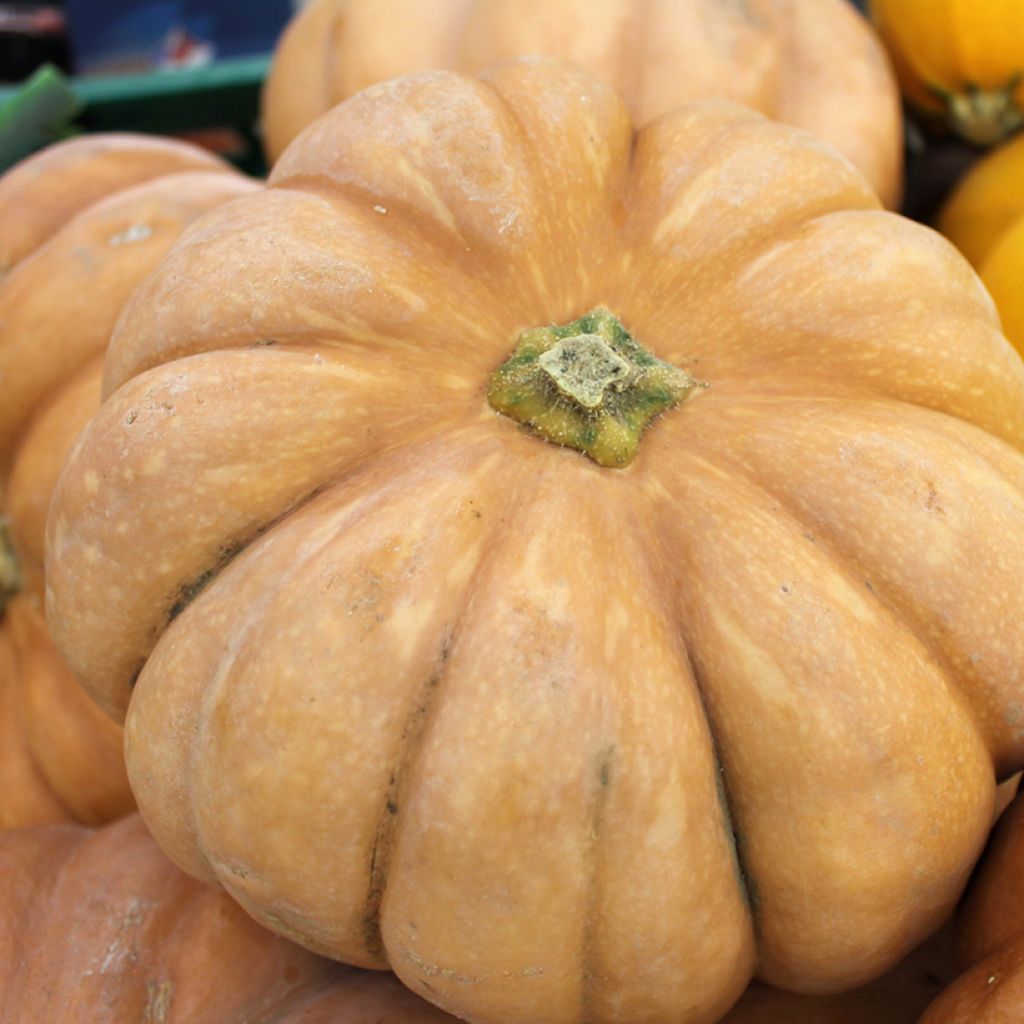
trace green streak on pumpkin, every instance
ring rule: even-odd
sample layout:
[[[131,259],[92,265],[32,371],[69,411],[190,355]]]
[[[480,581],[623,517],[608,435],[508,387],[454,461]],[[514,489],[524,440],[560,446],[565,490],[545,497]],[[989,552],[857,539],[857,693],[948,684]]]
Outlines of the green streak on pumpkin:
[[[7,517],[0,517],[0,612],[6,606],[7,602],[21,590],[22,581],[20,569],[10,533],[10,524]]]
[[[681,402],[698,384],[688,372],[658,359],[637,343],[611,311],[600,307],[569,324],[528,329],[521,334],[512,356],[492,375],[487,398],[493,409],[531,428],[538,436],[554,444],[573,447],[604,467],[626,467],[636,455],[641,435],[655,417]]]

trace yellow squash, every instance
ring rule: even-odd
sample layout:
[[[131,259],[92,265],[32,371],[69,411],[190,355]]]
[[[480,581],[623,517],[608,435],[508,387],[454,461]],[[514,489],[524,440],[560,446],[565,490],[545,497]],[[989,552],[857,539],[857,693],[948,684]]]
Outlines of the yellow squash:
[[[1019,0],[870,0],[871,13],[892,56],[905,96],[917,109],[943,118],[952,132],[977,145],[992,145],[1024,125],[1024,6]]]

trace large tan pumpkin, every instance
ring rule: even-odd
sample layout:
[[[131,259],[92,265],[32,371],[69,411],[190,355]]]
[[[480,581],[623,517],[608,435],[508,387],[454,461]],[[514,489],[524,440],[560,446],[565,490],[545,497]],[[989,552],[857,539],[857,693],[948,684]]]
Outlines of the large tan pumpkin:
[[[184,876],[163,855],[135,815],[95,832],[78,826],[55,824],[0,834],[0,1024],[135,1024],[458,1024],[452,1019],[411,994],[387,974],[355,971],[317,957],[259,927],[227,897]]]
[[[48,612],[58,641],[102,705],[127,720],[126,749],[134,792],[159,842],[186,871],[224,886],[263,923],[354,965],[391,966],[415,990],[472,1022],[683,1022],[715,1020],[752,976],[811,993],[854,987],[882,973],[939,925],[955,903],[990,826],[995,780],[1024,763],[1024,543],[1024,366],[999,332],[993,305],[969,265],[939,234],[884,212],[862,176],[809,137],[728,103],[683,108],[634,135],[624,103],[606,86],[563,64],[529,59],[476,79],[436,72],[371,87],[313,126],[278,162],[266,191],[210,214],[132,297],[107,354],[106,401],[61,477],[48,525]]]
[[[45,523],[50,495],[61,465],[77,434],[98,406],[103,352],[125,299],[172,245],[185,225],[213,206],[258,187],[196,147],[138,136],[106,135],[81,138],[52,147],[12,169],[0,181],[0,369],[4,399],[0,406],[0,485],[5,516],[4,555],[13,582],[0,628],[0,828],[71,818],[94,823],[112,819],[133,807],[124,768],[121,730],[90,701],[51,644],[42,615],[42,570]]]
[[[526,54],[545,54],[573,61],[621,91],[636,122],[642,125],[681,103],[717,97],[732,99],[811,132],[843,153],[868,177],[888,207],[899,201],[902,173],[902,135],[899,92],[884,50],[870,28],[846,0],[662,0],[641,4],[634,0],[311,0],[294,19],[279,43],[264,93],[263,124],[268,155],[274,160],[305,126],[336,103],[369,85],[403,74],[441,68],[474,73],[500,61]]]

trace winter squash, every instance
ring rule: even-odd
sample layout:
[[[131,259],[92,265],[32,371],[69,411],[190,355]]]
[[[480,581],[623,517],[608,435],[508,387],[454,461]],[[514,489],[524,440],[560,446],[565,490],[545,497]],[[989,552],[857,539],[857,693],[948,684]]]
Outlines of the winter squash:
[[[786,992],[756,982],[748,988],[734,1008],[722,1019],[721,1024],[918,1024],[921,1014],[952,980],[952,927],[946,925],[880,979],[852,992],[828,995],[803,995]]]
[[[0,840],[0,1024],[73,1020],[97,1024],[124,1024],[128,1021],[176,1024],[367,1024],[372,1020],[395,1024],[455,1024],[454,1020],[408,992],[389,974],[354,971],[313,955],[259,927],[226,896],[201,885],[179,872],[161,853],[136,814],[97,831],[70,824],[53,824],[3,833]]]
[[[922,1019],[921,1024],[1010,1024],[1024,1018],[1024,799],[1018,797],[996,827],[957,918],[956,958],[964,972],[932,1005]]]
[[[1009,141],[980,160],[959,182],[939,214],[936,227],[960,249],[976,268],[981,266],[995,245],[1024,213],[1024,134]]]
[[[952,0],[937,4],[932,0],[869,0],[873,18],[892,56],[905,96],[918,110],[942,119],[951,131],[973,144],[985,146],[993,144],[1024,126],[1024,8],[1015,0]]]
[[[132,136],[98,135],[57,145],[21,163],[0,180],[0,268],[0,377],[4,382],[4,401],[0,410],[0,484],[7,524],[1,541],[6,597],[0,637],[0,828],[68,818],[97,823],[125,813],[133,806],[124,769],[121,729],[96,707],[51,645],[42,614],[43,539],[49,498],[65,454],[99,402],[103,350],[125,299],[167,250],[185,224],[225,199],[241,195],[256,187],[201,150],[181,144]]]
[[[409,986],[449,1012],[476,1021],[711,1021],[725,1012],[754,972],[776,986],[819,994],[868,983],[936,929],[953,907],[990,827],[995,782],[1024,764],[1019,666],[1024,660],[1024,365],[1001,336],[991,303],[970,267],[939,234],[886,213],[856,170],[805,135],[727,102],[684,107],[634,134],[625,105],[609,87],[558,61],[530,58],[480,77],[431,72],[370,87],[317,122],[278,160],[267,190],[215,211],[181,241],[126,305],[106,358],[105,400],[55,489],[47,531],[47,607],[51,631],[94,697],[126,723],[126,758],[139,807],[162,847],[189,873],[224,886],[261,922],[315,950],[359,966],[392,967]]]
[[[898,89],[883,48],[869,27],[846,0],[751,0],[729,4],[716,0],[658,0],[639,9],[633,0],[388,0],[312,0],[296,16],[279,43],[264,94],[263,125],[268,154],[274,160],[305,126],[336,103],[369,85],[404,74],[440,68],[473,72],[518,55],[540,53],[571,60],[621,90],[636,122],[643,125],[680,103],[714,97],[734,99],[811,132],[843,153],[868,177],[888,207],[898,204],[902,177],[902,127]]]
[[[1024,214],[1003,233],[982,261],[979,272],[998,308],[1005,334],[1019,351],[1024,351],[1024,291],[1021,287],[1021,269],[1024,264]]]

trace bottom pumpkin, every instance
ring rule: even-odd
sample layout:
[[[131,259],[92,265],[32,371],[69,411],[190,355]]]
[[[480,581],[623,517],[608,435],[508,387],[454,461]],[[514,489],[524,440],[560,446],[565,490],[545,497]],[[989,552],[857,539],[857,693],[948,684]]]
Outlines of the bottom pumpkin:
[[[389,973],[362,971],[321,958],[267,931],[250,919],[231,898],[182,874],[160,851],[137,814],[98,830],[70,824],[54,824],[0,833],[0,1024],[24,1024],[28,1021],[73,1020],[82,1024],[123,1024],[128,1021],[170,1024],[457,1024],[455,1019],[411,993]],[[875,983],[843,996],[800,996],[754,984],[721,1024],[911,1024],[950,978],[949,931],[944,930]]]
[[[74,1021],[80,1024],[305,1024],[454,1024],[454,1019],[408,992],[391,974],[358,971],[318,957],[260,928],[228,897],[189,878],[172,865],[157,848],[137,814],[97,831],[76,825],[54,824],[0,833],[0,1023]]]

